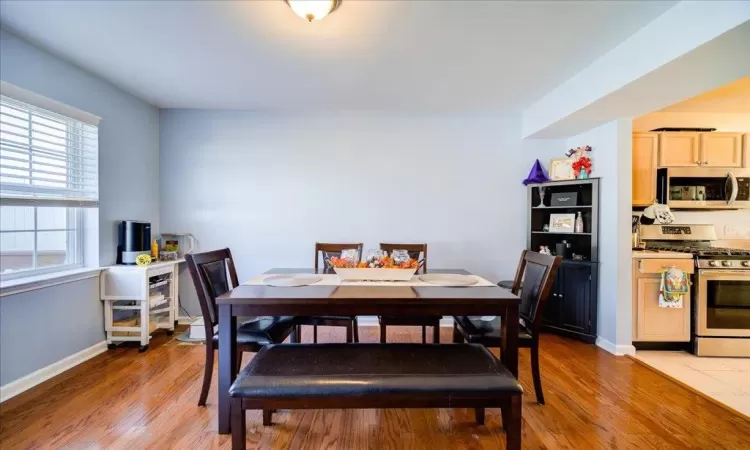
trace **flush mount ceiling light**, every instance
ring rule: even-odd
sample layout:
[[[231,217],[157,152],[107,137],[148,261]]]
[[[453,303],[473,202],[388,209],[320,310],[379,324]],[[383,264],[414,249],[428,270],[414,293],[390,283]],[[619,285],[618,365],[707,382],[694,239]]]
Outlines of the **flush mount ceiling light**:
[[[296,15],[311,22],[315,20],[321,20],[336,9],[342,0],[284,0]]]

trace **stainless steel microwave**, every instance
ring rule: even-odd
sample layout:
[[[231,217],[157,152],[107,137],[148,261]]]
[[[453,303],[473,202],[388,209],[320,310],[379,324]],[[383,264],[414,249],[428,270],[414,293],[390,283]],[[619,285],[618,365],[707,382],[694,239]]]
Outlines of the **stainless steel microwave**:
[[[741,209],[750,208],[750,169],[739,168],[735,169],[703,168],[666,168],[658,170],[657,183],[657,198],[659,203],[666,204],[671,208],[698,209]]]

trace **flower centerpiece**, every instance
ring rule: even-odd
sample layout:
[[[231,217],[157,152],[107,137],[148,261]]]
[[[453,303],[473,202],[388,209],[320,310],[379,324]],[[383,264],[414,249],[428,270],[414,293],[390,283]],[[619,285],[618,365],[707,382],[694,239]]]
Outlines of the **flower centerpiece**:
[[[585,155],[592,150],[591,146],[586,146],[578,147],[574,149],[571,149],[565,154],[569,157],[575,157],[575,161],[573,162],[572,167],[574,174],[577,179],[588,179],[592,171],[592,159]]]

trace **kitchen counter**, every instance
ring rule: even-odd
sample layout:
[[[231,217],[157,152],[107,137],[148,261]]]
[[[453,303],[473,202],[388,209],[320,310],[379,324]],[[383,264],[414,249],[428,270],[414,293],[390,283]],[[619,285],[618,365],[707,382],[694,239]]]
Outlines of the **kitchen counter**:
[[[692,259],[693,257],[692,253],[687,253],[664,251],[639,251],[633,250],[632,255],[632,259]]]

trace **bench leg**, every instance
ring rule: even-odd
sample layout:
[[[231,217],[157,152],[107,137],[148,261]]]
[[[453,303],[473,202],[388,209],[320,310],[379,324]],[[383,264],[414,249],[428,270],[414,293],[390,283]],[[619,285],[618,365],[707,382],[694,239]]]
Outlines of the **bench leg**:
[[[506,449],[511,450],[521,450],[522,416],[522,396],[516,395],[511,398],[508,407],[503,409],[503,411],[508,410],[507,417],[507,426],[506,423],[506,415],[503,413],[503,422],[505,426],[506,434]]]
[[[270,409],[264,409],[263,412],[263,425],[266,426],[271,426],[272,424],[272,410]]]
[[[354,343],[358,343],[359,341],[358,325],[358,321],[356,316],[354,316],[353,321],[353,339]]]
[[[348,343],[352,343],[353,341],[353,323],[351,323],[346,326],[346,342]]]
[[[231,418],[232,450],[245,450],[246,446],[246,430],[245,411],[242,406],[242,398],[234,398],[231,403]]]
[[[426,326],[422,326],[422,343],[425,344],[426,344]]]
[[[386,325],[382,324],[380,324],[380,343],[386,343],[386,332],[387,328]]]
[[[479,425],[484,425],[485,421],[485,408],[475,408],[475,416],[476,424]]]
[[[437,344],[440,343],[439,332],[440,332],[439,323],[439,322],[434,326],[433,327],[433,343]]]
[[[317,343],[318,338],[317,325],[313,325],[313,343]]]

